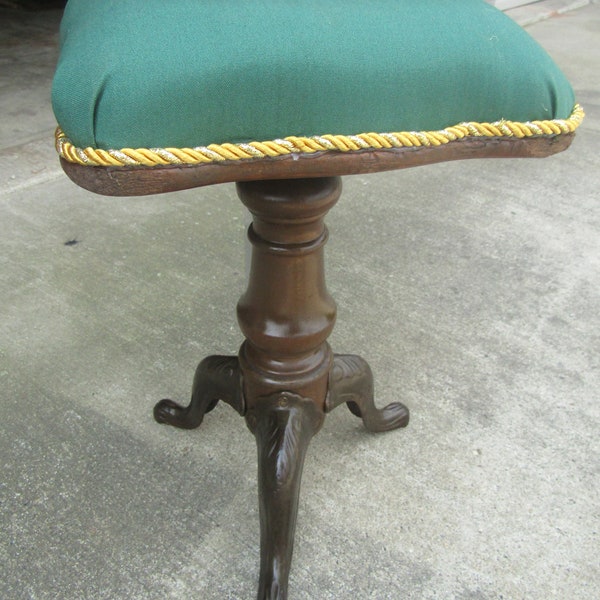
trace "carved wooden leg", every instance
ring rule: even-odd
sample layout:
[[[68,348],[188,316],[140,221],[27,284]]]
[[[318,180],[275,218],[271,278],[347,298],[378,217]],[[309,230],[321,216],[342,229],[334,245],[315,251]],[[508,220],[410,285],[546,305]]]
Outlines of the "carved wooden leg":
[[[159,401],[154,408],[154,416],[157,422],[169,424],[180,428],[191,429],[198,427],[202,422],[205,414],[209,412],[215,407],[219,400],[226,402],[243,415],[244,410],[239,362],[238,357],[222,356],[211,356],[204,359],[198,366],[195,373],[190,404],[185,407],[169,399]]]
[[[362,419],[365,426],[369,431],[382,432],[405,426],[409,423],[409,411],[406,406],[398,402],[391,403],[382,409],[377,409],[374,403],[374,389],[372,372],[367,362],[359,356],[353,355],[336,355],[330,375],[329,384],[329,392],[326,410],[331,411],[337,406],[345,402],[352,413]]]
[[[324,414],[313,401],[289,392],[284,392],[261,398],[246,416],[247,424],[256,437],[258,453],[259,506],[261,529],[261,561],[258,600],[286,600],[287,588],[292,556],[301,479],[304,461],[309,442],[322,425]]]

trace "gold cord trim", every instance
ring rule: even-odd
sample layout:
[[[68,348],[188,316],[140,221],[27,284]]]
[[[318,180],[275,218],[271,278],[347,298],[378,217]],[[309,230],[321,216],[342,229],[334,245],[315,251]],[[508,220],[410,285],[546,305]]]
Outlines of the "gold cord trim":
[[[466,122],[438,131],[383,133],[365,133],[357,135],[329,135],[306,137],[291,136],[284,139],[236,144],[228,143],[190,148],[147,148],[111,150],[94,149],[90,147],[83,149],[74,146],[59,127],[56,131],[56,147],[60,156],[70,162],[88,166],[158,166],[182,164],[190,165],[223,161],[274,157],[298,153],[307,154],[326,151],[339,151],[344,152],[374,149],[438,146],[470,137],[513,137],[520,138],[571,133],[582,123],[585,113],[578,103],[569,118],[552,120],[525,122],[515,122],[503,120],[492,123]]]

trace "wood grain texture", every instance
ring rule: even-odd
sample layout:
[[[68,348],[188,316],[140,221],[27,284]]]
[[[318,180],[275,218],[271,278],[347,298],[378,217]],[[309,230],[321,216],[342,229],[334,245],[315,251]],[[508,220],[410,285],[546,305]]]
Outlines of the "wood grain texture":
[[[210,164],[157,167],[91,167],[70,163],[61,158],[62,168],[70,179],[83,188],[99,194],[113,196],[134,196],[164,193],[221,183],[281,179],[324,177],[371,173],[413,167],[447,161],[480,158],[541,158],[566,150],[571,144],[575,133],[531,138],[472,138],[454,141],[442,146],[344,152],[319,152],[312,154],[294,154],[281,157],[219,162]]]

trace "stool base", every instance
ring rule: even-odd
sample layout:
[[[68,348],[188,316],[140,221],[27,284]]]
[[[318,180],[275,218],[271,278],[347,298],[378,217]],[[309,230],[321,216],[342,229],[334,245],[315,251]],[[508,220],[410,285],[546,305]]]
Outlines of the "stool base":
[[[259,510],[261,526],[261,561],[258,600],[285,600],[292,555],[301,479],[305,455],[312,437],[321,428],[326,413],[345,403],[353,414],[361,418],[368,431],[381,432],[407,426],[410,412],[402,403],[394,402],[381,409],[375,408],[372,373],[366,361],[356,355],[334,355],[326,398],[318,400],[305,398],[291,391],[284,391],[253,399],[249,411],[243,392],[243,378],[238,357],[212,356],[205,359],[198,365],[194,379],[190,404],[185,407],[167,399],[160,401],[154,408],[155,419],[159,422],[186,429],[198,428],[206,414],[212,410],[221,399],[245,417],[247,425],[256,438],[258,454]]]

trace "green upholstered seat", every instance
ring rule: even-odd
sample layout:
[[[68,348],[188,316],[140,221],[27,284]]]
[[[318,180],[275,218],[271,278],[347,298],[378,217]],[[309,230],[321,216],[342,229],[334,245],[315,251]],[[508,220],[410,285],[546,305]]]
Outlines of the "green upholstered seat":
[[[190,147],[271,140],[294,136],[440,130],[461,122],[527,121],[569,118],[575,103],[571,86],[549,56],[524,30],[483,0],[182,0],[170,3],[163,0],[69,0],[61,28],[61,52],[51,95],[58,124],[75,146],[105,149],[124,148]]]

